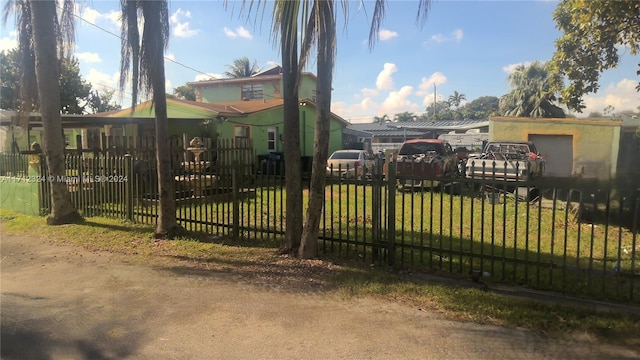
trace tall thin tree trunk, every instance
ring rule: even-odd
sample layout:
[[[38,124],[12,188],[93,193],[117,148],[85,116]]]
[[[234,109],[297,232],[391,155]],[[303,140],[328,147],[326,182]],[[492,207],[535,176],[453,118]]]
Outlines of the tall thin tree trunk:
[[[65,179],[66,174],[64,149],[65,147],[63,130],[61,120],[60,109],[59,60],[57,56],[57,43],[54,28],[54,20],[56,16],[56,0],[47,0],[45,1],[31,1],[31,8],[35,56],[36,75],[43,129],[43,146],[47,164],[47,168],[51,177],[51,213],[47,220],[47,224],[54,225],[78,222],[82,219],[72,202]]]
[[[162,26],[158,17],[161,12],[158,8],[162,5],[160,1],[147,3],[143,9],[145,21],[144,33],[151,33],[151,40],[145,45],[151,61],[145,64],[149,69],[149,77],[152,82],[153,100],[155,115],[156,154],[157,168],[159,201],[158,218],[155,233],[155,238],[172,238],[180,227],[177,225],[175,200],[174,179],[172,172],[170,145],[168,130],[168,120],[165,87],[164,51],[165,45],[164,40],[159,30]]]
[[[328,149],[330,133],[330,112],[333,65],[334,61],[335,37],[335,23],[333,7],[333,0],[318,1],[319,17],[318,30],[317,89],[317,108],[314,141],[314,151],[309,196],[309,203],[299,254],[300,258],[312,258],[317,256],[317,251],[319,227],[324,203],[326,172],[325,166],[328,156]]]
[[[283,83],[284,135],[284,154],[286,170],[285,174],[286,188],[286,224],[285,241],[280,252],[296,255],[300,245],[302,230],[302,220],[303,216],[302,207],[301,156],[300,142],[299,104],[297,80],[298,76],[298,56],[297,41],[290,41],[287,35],[292,30],[285,27],[295,26],[295,22],[281,21],[281,40]],[[293,12],[293,1],[283,4],[284,12]],[[285,19],[290,18],[284,14]]]

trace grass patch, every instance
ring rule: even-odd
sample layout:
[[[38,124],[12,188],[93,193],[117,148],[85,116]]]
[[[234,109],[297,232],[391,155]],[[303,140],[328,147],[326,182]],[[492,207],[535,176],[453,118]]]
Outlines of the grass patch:
[[[284,287],[290,291],[320,291],[346,298],[370,296],[390,301],[403,303],[420,309],[437,311],[452,319],[528,329],[555,338],[589,340],[640,347],[640,316],[610,312],[597,312],[567,305],[546,303],[530,299],[498,294],[467,286],[472,283],[456,281],[451,285],[416,279],[406,274],[383,268],[372,267],[360,261],[346,261],[342,258],[319,260],[297,260],[277,255],[278,241],[235,240],[225,237],[214,237],[205,234],[187,232],[176,240],[156,240],[152,238],[153,228],[147,225],[139,225],[106,218],[87,218],[83,224],[46,226],[44,218],[28,216],[0,209],[0,228],[3,233],[42,238],[57,243],[78,245],[92,251],[106,251],[125,257],[127,261],[166,269],[177,272],[197,272],[202,275],[226,274],[253,284]]]

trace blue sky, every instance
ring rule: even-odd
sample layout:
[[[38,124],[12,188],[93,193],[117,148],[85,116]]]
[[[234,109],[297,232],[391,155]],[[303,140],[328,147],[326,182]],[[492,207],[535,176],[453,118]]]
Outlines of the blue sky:
[[[433,84],[437,85],[437,94],[446,98],[455,91],[465,93],[468,102],[483,95],[501,96],[508,92],[507,78],[509,69],[518,64],[550,60],[554,50],[554,40],[560,36],[551,15],[557,5],[556,1],[434,1],[427,20],[420,26],[416,24],[417,1],[389,1],[378,44],[370,51],[367,41],[373,5],[371,1],[353,1],[349,3],[348,24],[345,29],[343,13],[338,13],[338,34],[336,66],[334,73],[332,111],[352,122],[370,122],[374,116],[389,115],[405,111],[421,114],[433,99]],[[231,2],[226,10],[221,1],[170,1],[171,37],[166,56],[180,64],[166,60],[167,92],[180,85],[210,76],[221,76],[234,59],[246,56],[264,68],[280,63],[280,56],[272,41],[270,4],[263,18],[248,22],[237,14],[241,2]],[[112,34],[119,35],[119,1],[93,1],[83,2],[77,13],[84,21],[78,19],[75,55],[79,58],[82,76],[96,88],[118,88],[120,39]],[[586,114],[591,111],[601,111],[609,104],[617,110],[634,109],[640,104],[640,94],[634,90],[639,80],[636,72],[640,57],[629,55],[627,50],[618,68],[605,72],[601,77],[601,88],[598,93],[585,96]],[[14,22],[9,21],[1,31],[0,50],[15,46]],[[129,91],[122,94],[123,106],[128,107]],[[307,69],[315,73],[315,61]]]

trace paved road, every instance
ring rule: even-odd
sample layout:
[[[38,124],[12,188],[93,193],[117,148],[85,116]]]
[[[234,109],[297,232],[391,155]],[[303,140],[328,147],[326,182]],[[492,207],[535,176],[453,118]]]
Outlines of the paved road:
[[[567,359],[640,358],[640,353],[624,348],[585,343],[563,343],[543,338],[528,331],[445,320],[437,314],[387,302],[368,299],[350,300],[338,299],[326,294],[293,293],[249,285],[218,274],[198,273],[177,268],[156,268],[127,264],[126,259],[103,253],[91,253],[71,245],[56,245],[45,240],[1,235],[1,357],[8,360],[51,359],[375,359],[529,359],[552,358]]]

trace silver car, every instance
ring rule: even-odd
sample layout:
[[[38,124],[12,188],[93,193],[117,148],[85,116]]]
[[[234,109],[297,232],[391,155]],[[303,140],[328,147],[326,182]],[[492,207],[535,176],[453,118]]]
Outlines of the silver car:
[[[362,150],[337,150],[328,159],[326,169],[326,176],[338,178],[359,178],[361,179],[372,173],[372,168],[375,164],[374,157],[366,151]]]

